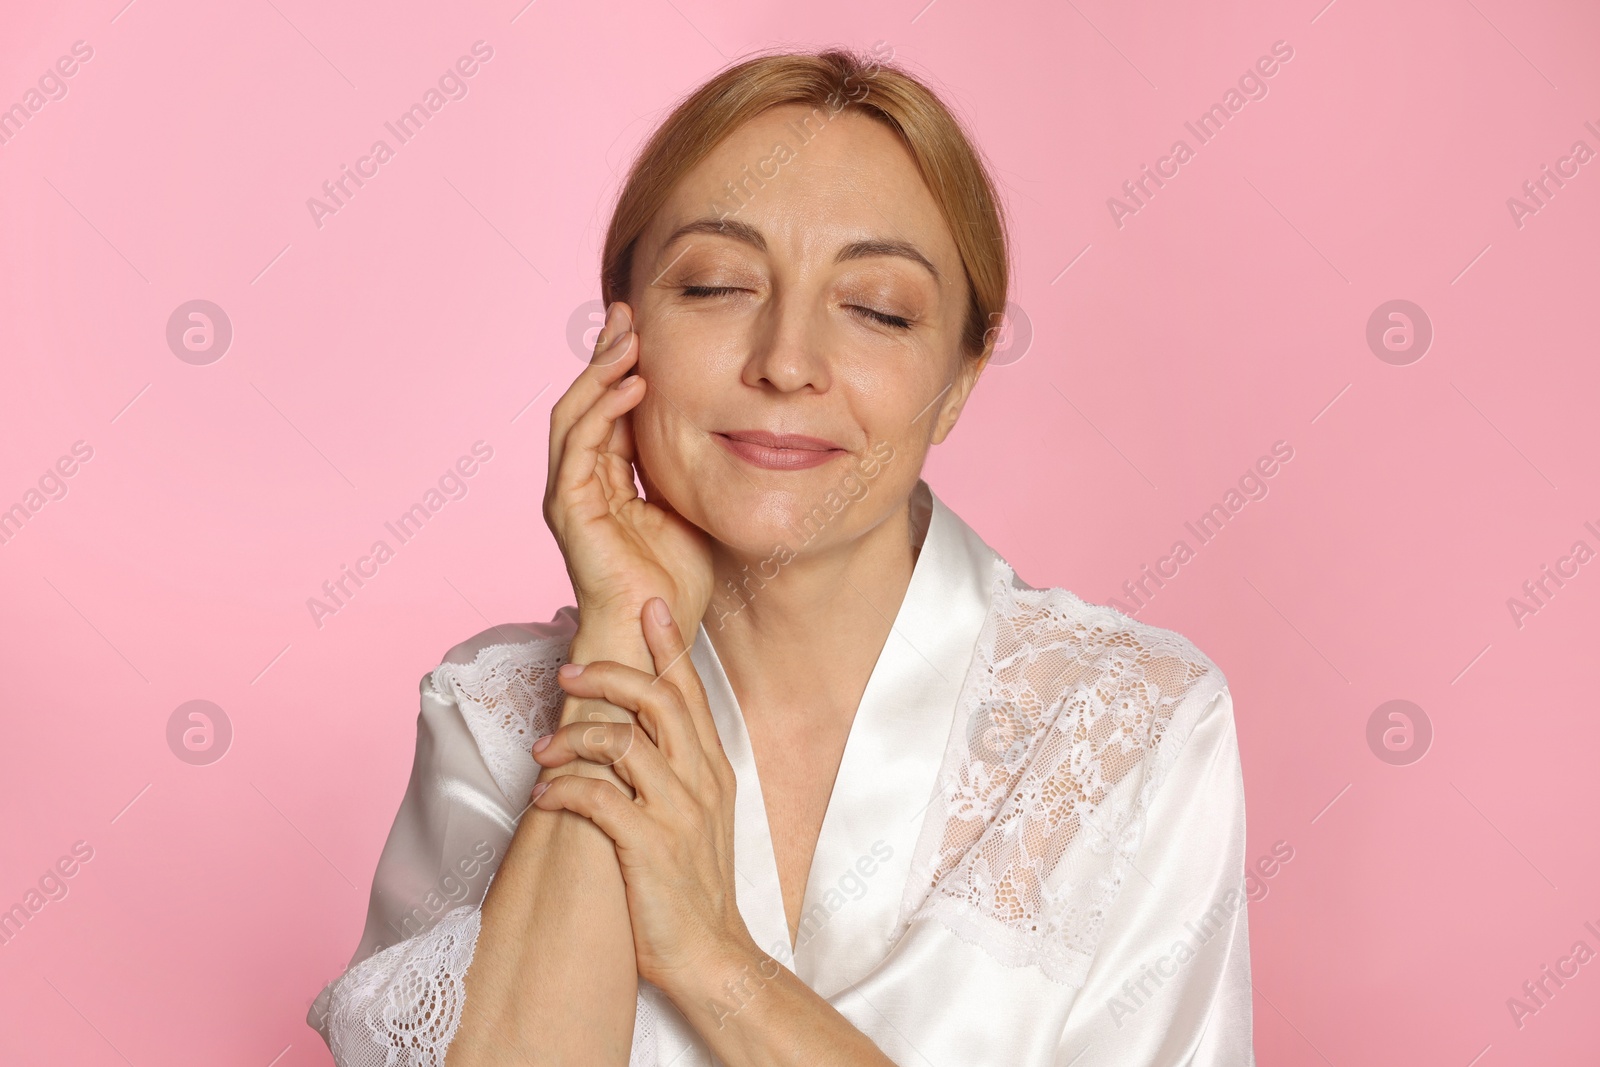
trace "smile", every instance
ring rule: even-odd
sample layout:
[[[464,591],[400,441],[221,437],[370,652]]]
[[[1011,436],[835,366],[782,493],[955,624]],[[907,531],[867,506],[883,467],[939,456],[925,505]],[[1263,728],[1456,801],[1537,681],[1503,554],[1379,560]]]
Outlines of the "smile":
[[[753,430],[724,433],[713,433],[713,437],[728,451],[751,465],[770,470],[796,470],[812,468],[823,464],[838,456],[846,454],[845,450],[828,441],[801,435],[781,434]]]

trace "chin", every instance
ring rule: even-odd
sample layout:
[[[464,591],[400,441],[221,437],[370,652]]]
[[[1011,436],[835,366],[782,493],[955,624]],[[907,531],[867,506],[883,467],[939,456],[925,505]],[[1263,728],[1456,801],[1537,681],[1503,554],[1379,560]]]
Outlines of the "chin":
[[[735,486],[725,483],[708,492],[697,493],[696,510],[700,514],[692,519],[715,540],[741,555],[767,555],[779,544],[796,549],[806,540],[808,515],[811,529],[818,527],[813,511],[828,486],[819,486],[813,494],[808,485],[791,488],[758,488],[748,485]]]
[[[678,513],[736,555],[765,558],[781,545],[795,552],[806,545],[831,541],[832,537],[816,538],[817,534],[836,534],[844,530],[847,520],[858,520],[858,516],[831,512],[823,502],[825,493],[836,487],[838,479],[815,479],[815,483],[791,488],[757,487],[741,482],[734,476],[721,482],[676,486],[664,494]]]

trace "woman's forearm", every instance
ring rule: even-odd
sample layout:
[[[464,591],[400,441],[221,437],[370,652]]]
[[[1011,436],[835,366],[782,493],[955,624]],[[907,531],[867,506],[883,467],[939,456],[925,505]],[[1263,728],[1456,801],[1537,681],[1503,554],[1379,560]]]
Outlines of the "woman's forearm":
[[[623,882],[613,843],[593,822],[569,811],[527,808],[482,906],[480,935],[466,979],[463,1018],[448,1051],[448,1067],[514,1064],[524,1067],[548,1064],[625,1065],[629,1058],[637,990],[635,953]],[[614,659],[650,670],[651,660],[634,620],[632,628],[595,621],[581,625],[572,643],[570,660]],[[561,724],[598,716],[620,722],[632,715],[605,702],[568,698],[563,708]],[[578,763],[540,771],[538,782],[572,772],[608,779],[633,795],[609,767]]]

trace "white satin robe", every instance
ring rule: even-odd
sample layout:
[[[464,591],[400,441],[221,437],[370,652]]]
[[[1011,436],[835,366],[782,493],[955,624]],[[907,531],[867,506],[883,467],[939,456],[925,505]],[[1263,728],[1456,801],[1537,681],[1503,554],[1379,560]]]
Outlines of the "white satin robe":
[[[1221,671],[1186,639],[1057,590],[1030,590],[967,524],[919,483],[913,535],[921,544],[911,581],[850,730],[810,870],[798,943],[789,940],[759,778],[737,701],[703,625],[691,650],[737,782],[734,857],[738,907],[754,939],[877,1043],[894,1063],[927,1067],[1252,1066],[1251,991],[1244,889],[1245,805],[1230,694]],[[375,874],[365,932],[345,974],[326,985],[307,1015],[344,1067],[441,1063],[464,998],[461,981],[477,936],[477,910],[538,773],[530,742],[554,726],[562,695],[553,680],[577,621],[566,607],[550,623],[496,626],[453,648],[423,680],[414,771]],[[641,982],[631,1064],[706,1067],[716,1061],[657,988]],[[418,1024],[424,993],[437,1008]]]

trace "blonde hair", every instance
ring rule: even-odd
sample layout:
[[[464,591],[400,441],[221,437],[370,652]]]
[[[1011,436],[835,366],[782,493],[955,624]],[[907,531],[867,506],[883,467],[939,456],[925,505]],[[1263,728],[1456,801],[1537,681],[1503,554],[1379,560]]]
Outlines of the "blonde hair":
[[[845,111],[858,111],[883,123],[900,137],[915,161],[948,226],[963,263],[971,301],[960,344],[970,357],[985,355],[1002,322],[1007,303],[1010,251],[1001,204],[984,162],[961,123],[929,88],[907,73],[870,56],[839,48],[818,51],[765,54],[725,69],[682,100],[652,135],[634,161],[611,217],[602,256],[602,299],[607,306],[628,296],[635,244],[680,179],[741,124],[775,105],[798,104],[827,109],[823,123]]]

